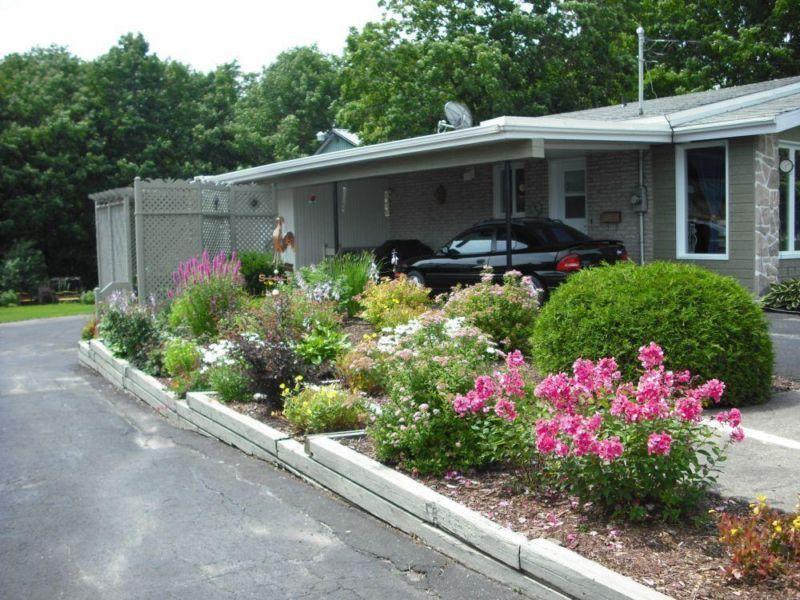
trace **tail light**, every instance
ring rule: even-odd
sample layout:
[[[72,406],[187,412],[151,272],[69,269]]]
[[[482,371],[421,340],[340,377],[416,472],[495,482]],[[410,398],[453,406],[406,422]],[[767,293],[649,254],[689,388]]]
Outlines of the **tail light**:
[[[623,248],[621,251],[618,251],[618,260],[621,261],[625,261],[629,260],[629,257],[626,249]]]
[[[556,266],[556,270],[560,272],[570,272],[580,270],[581,266],[581,262],[580,257],[576,254],[569,254],[561,259]]]

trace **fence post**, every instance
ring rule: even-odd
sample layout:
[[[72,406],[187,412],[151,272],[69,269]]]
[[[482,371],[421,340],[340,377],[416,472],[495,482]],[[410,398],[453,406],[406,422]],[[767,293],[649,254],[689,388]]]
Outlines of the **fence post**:
[[[144,209],[142,196],[141,179],[137,176],[134,180],[134,213],[136,244],[136,293],[141,298],[146,298],[148,294],[145,267],[144,244],[144,220],[143,213]]]

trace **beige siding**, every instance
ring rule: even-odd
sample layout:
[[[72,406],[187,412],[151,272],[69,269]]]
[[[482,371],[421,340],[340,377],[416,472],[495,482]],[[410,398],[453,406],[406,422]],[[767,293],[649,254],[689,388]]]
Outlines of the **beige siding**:
[[[755,254],[754,163],[754,152],[753,137],[729,139],[729,201],[728,230],[729,260],[693,260],[690,261],[723,274],[735,277],[745,286],[752,290],[754,284]],[[675,147],[666,145],[653,148],[654,257],[658,259],[676,260]]]
[[[389,238],[389,220],[384,213],[384,192],[388,185],[386,180],[381,178],[348,181],[340,184],[339,193],[339,242],[341,248],[373,248],[381,244]]]
[[[780,259],[779,264],[779,271],[781,280],[800,277],[800,259]],[[800,142],[800,127],[794,128],[778,134],[778,139],[796,142]]]

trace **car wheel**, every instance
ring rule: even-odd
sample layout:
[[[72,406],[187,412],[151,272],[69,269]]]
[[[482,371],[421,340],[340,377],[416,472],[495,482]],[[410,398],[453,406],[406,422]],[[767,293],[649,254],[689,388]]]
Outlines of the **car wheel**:
[[[419,271],[413,270],[407,274],[407,278],[421,287],[425,287],[425,280],[423,275]]]

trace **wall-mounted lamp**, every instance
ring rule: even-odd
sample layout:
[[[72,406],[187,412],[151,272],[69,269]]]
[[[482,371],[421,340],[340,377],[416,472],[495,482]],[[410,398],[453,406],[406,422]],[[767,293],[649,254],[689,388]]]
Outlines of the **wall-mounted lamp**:
[[[475,175],[475,168],[473,167],[469,167],[464,170],[463,175],[462,174],[463,181],[470,181],[474,179]]]
[[[384,217],[389,218],[391,214],[391,207],[392,189],[388,187],[384,192]]]
[[[342,191],[340,205],[340,212],[344,215],[346,211],[347,197],[347,187],[343,185],[342,187]]]
[[[315,194],[311,194],[308,199],[308,203],[312,205],[316,203],[316,196]]]

